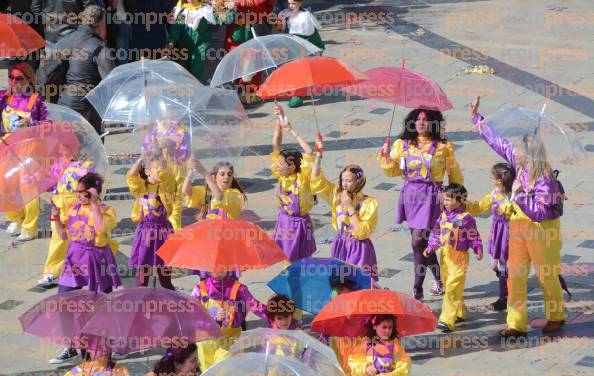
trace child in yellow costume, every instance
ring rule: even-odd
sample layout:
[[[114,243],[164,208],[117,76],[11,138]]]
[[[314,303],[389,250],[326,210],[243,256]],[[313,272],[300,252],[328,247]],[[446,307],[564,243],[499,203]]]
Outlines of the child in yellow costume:
[[[351,371],[351,376],[383,375],[390,376],[409,376],[412,365],[412,361],[401,346],[397,337],[396,318],[391,315],[374,315],[368,324],[369,328],[369,337],[363,354],[359,353],[354,353],[349,356],[348,361]]]
[[[242,284],[233,276],[225,272],[209,275],[195,286],[192,295],[201,301],[204,307],[220,325],[223,337],[217,339],[198,342],[198,356],[201,370],[205,370],[215,364],[229,357],[228,350],[240,334],[242,325],[246,319],[249,310],[261,318],[266,319],[266,306],[255,299],[246,286]]]
[[[449,332],[454,330],[456,322],[463,321],[467,319],[463,295],[469,259],[468,251],[471,247],[476,254],[476,259],[481,261],[483,254],[482,242],[476,226],[476,221],[464,208],[467,192],[463,185],[452,183],[445,188],[443,195],[444,211],[436,222],[427,248],[422,254],[427,257],[439,250],[440,254],[440,268],[442,281],[445,287],[445,292],[442,304],[442,310],[437,327],[443,332]]]

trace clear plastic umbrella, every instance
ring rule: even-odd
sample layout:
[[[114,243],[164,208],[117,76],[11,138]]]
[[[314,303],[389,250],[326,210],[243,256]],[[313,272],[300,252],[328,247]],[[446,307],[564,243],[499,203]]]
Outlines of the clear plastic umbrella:
[[[526,152],[533,161],[547,161],[553,165],[560,164],[572,164],[586,159],[586,154],[576,134],[571,128],[558,124],[553,117],[545,113],[545,105],[541,111],[535,111],[520,107],[509,108],[486,117],[479,126],[486,132],[493,132],[495,136],[505,139],[514,145],[514,153]]]
[[[257,73],[271,68],[275,68],[284,63],[306,56],[319,54],[321,50],[310,42],[300,37],[289,34],[275,34],[264,36],[258,36],[242,44],[227,54],[219,63],[210,83],[210,87],[216,87],[243,77],[248,77]]]
[[[270,355],[275,355],[293,359],[304,364],[309,368],[317,375],[339,376],[344,374],[333,350],[329,347],[324,345],[315,338],[300,330],[282,330],[262,328],[242,332],[240,337],[230,349],[230,354],[235,355],[245,353],[262,353]]]
[[[50,120],[55,123],[61,123],[70,125],[73,129],[79,141],[81,146],[76,159],[81,162],[88,161],[92,161],[93,170],[103,176],[105,180],[105,186],[108,186],[109,174],[109,164],[105,147],[101,140],[101,136],[96,131],[84,117],[77,112],[67,107],[53,104],[47,104]]]
[[[232,357],[209,368],[201,374],[204,376],[219,376],[238,375],[261,376],[314,376],[321,375],[309,368],[303,363],[289,357],[275,355],[262,353],[243,353]]]
[[[154,119],[151,110],[166,103],[164,98],[186,99],[188,95],[188,86],[202,86],[202,84],[180,65],[174,62],[165,60],[140,60],[142,61],[125,64],[116,68],[91,91],[86,97],[106,123],[122,123],[128,125],[146,124]]]

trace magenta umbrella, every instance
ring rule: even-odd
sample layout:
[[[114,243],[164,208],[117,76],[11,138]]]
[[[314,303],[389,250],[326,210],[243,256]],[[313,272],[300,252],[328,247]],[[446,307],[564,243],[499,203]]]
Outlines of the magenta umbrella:
[[[185,347],[190,344],[222,335],[219,326],[203,307],[200,301],[193,297],[168,289],[145,287],[125,289],[108,294],[96,302],[94,314],[88,319],[82,330],[83,335],[101,337],[101,344],[94,344],[99,348],[122,354],[130,353],[157,347]]]
[[[418,108],[443,112],[454,108],[446,95],[439,85],[420,74],[404,67],[406,61],[403,58],[401,67],[379,67],[368,70],[364,73],[368,78],[368,80],[349,86],[342,88],[349,94],[393,104],[394,106],[387,141],[389,145],[393,120],[396,106],[408,108]]]
[[[44,299],[35,305],[18,318],[20,322],[24,332],[31,334],[69,348],[87,348],[90,340],[81,336],[81,329],[88,320],[95,312],[95,305],[98,299],[102,298],[105,294],[84,290],[75,290],[50,296]],[[96,341],[93,337],[92,342]]]

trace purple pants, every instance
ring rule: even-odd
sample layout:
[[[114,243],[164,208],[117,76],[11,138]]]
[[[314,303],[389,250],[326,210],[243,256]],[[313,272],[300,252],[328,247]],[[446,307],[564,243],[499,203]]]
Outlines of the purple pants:
[[[411,229],[412,244],[415,274],[414,289],[415,297],[423,296],[423,285],[428,268],[434,276],[435,280],[440,281],[440,270],[436,254],[432,253],[429,258],[424,257],[423,252],[427,247],[430,234],[430,229]]]

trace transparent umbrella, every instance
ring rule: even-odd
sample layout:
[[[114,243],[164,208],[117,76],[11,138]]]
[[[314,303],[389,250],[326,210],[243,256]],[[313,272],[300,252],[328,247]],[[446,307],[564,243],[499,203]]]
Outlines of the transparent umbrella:
[[[547,161],[552,164],[572,164],[586,159],[586,154],[576,134],[571,128],[559,124],[552,116],[545,114],[545,105],[540,112],[520,107],[509,108],[486,117],[479,125],[483,132],[490,132],[501,142],[507,141],[513,144],[514,153],[525,152],[534,161]]]
[[[268,69],[275,68],[284,63],[306,56],[319,54],[321,50],[310,42],[300,37],[289,34],[275,34],[264,36],[258,36],[242,44],[227,54],[219,63],[209,86],[216,87],[243,77],[248,77],[254,74]]]
[[[300,330],[282,330],[262,328],[242,332],[240,337],[230,349],[231,355],[236,355],[246,353],[260,353],[279,356],[296,360],[304,364],[317,375],[343,375],[343,372],[338,362],[334,351],[329,347],[324,345],[315,338]]]
[[[303,363],[289,357],[275,355],[262,353],[243,353],[232,357],[209,368],[201,374],[204,376],[222,376],[233,375],[266,376],[315,376],[320,375],[313,370],[309,368]]]
[[[161,104],[166,103],[164,98],[181,99],[187,99],[188,93],[187,86],[203,86],[188,71],[175,62],[163,60],[140,60],[142,61],[125,64],[116,68],[91,91],[86,97],[106,123],[122,123],[129,126],[147,123],[154,120],[151,110]]]

